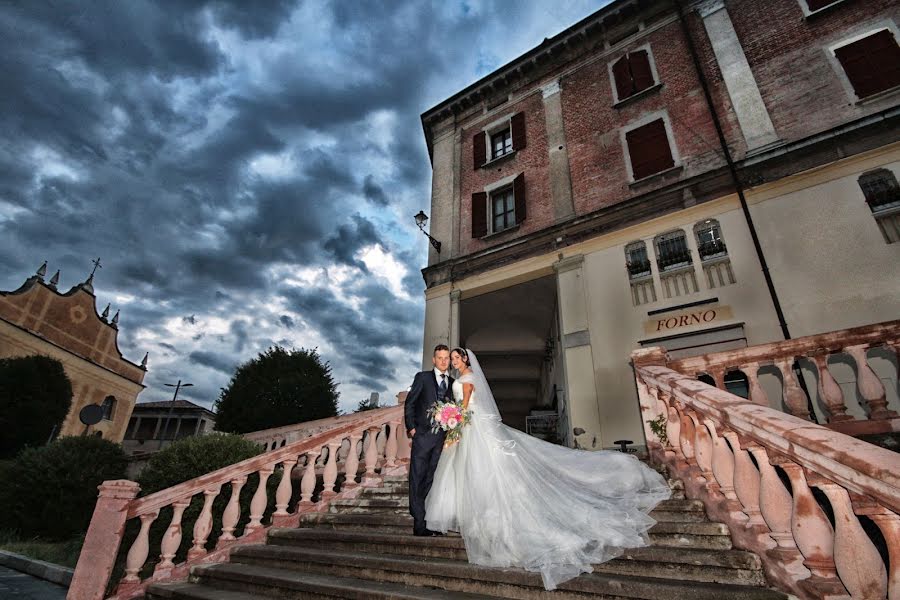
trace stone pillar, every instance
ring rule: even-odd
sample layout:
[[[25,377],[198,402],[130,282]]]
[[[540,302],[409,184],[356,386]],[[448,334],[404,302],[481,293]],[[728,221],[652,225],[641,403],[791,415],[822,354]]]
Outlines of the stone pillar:
[[[426,291],[425,319],[422,364],[424,369],[432,369],[431,359],[434,347],[438,344],[450,344],[452,319],[451,312],[451,289],[449,284],[435,287]]]
[[[564,357],[567,405],[571,427],[575,430],[584,430],[575,436],[576,444],[586,449],[603,449],[604,442],[601,437],[599,407],[594,375],[594,367],[590,337],[588,311],[585,289],[585,277],[583,269],[583,255],[563,259],[553,265],[557,275],[557,286],[562,345]]]
[[[549,157],[550,192],[554,210],[554,221],[558,223],[566,220],[574,215],[574,205],[572,195],[570,169],[564,130],[559,81],[555,81],[542,87]]]
[[[451,349],[459,347],[460,343],[460,308],[461,290],[453,290],[450,294],[450,314],[449,345]]]
[[[778,141],[778,136],[770,117],[723,0],[707,0],[698,7],[698,11],[701,16],[727,89],[736,116],[747,145],[748,153]]]
[[[454,213],[459,211],[454,206],[459,203],[455,199],[459,167],[457,157],[457,146],[454,134],[455,130],[453,120],[449,120],[433,128],[433,146],[432,165],[433,171],[431,209],[429,224],[430,234],[442,244],[440,255],[429,243],[429,266],[453,256],[457,249],[454,237]]]
[[[72,579],[67,596],[67,600],[102,600],[106,596],[105,591],[115,563],[124,532],[129,505],[141,490],[137,483],[125,480],[104,481],[99,487],[99,496]]]

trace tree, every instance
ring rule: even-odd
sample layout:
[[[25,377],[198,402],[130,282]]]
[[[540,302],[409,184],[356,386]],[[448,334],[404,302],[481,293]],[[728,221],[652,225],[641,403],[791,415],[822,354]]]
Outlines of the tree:
[[[44,356],[15,357],[0,360],[0,446],[0,458],[14,457],[23,447],[44,445],[55,429],[59,427],[70,410],[73,395],[71,383],[59,360]]]
[[[380,408],[378,399],[377,395],[360,401],[355,412],[360,412],[372,410]]]
[[[287,350],[277,345],[261,353],[258,357],[240,365],[229,383],[215,403],[217,431],[244,433],[312,420],[336,416],[338,394],[329,363],[322,361],[316,349]]]
[[[97,486],[106,480],[124,479],[126,474],[127,456],[118,444],[95,436],[79,437],[67,436],[45,446],[25,449],[3,467],[3,484],[0,488],[0,529],[15,531],[27,537],[39,537],[49,540],[64,540],[86,531],[97,500]]]

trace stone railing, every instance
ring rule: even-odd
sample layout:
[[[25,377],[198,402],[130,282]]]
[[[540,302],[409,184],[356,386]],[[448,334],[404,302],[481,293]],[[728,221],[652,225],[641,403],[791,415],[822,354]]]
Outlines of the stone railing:
[[[880,348],[893,353],[900,359],[900,320],[715,353],[668,362],[666,366],[675,371],[693,377],[705,374],[712,378],[720,389],[725,389],[725,377],[728,372],[739,371],[746,376],[749,389],[749,399],[759,406],[775,406],[760,381],[760,369],[777,369],[781,382],[781,394],[784,405],[792,415],[805,420],[810,418],[810,402],[796,374],[795,362],[799,360],[809,365],[814,364],[817,375],[815,397],[824,413],[829,428],[852,435],[886,433],[900,430],[900,420],[896,411],[888,409],[888,401],[884,384],[871,367],[869,351]],[[862,407],[854,412],[867,418],[859,419],[848,413],[847,401],[829,366],[829,359],[842,354],[855,365],[857,388]]]
[[[759,554],[770,583],[805,600],[836,598],[895,600],[900,597],[900,456],[893,452],[721,390],[667,367],[665,351],[655,347],[633,352],[642,416],[651,459],[668,467],[672,475],[683,480],[687,496],[702,500],[710,517],[729,524],[734,546]]]
[[[147,585],[154,582],[184,580],[194,564],[227,561],[231,549],[239,545],[263,542],[268,526],[297,527],[303,513],[327,510],[328,504],[336,498],[353,498],[363,487],[381,485],[381,476],[405,474],[409,453],[401,405],[352,415],[328,430],[189,481],[138,499],[139,485],[127,480],[107,481],[100,486],[100,493],[67,596],[68,600],[102,600],[106,594],[128,523],[139,521],[139,529],[125,556],[124,574],[109,599],[120,600],[142,596]],[[202,498],[202,508],[192,530],[192,543],[184,561],[176,564],[176,556],[182,543],[182,515],[195,497]],[[258,475],[258,483],[249,506],[249,517],[240,536],[235,535],[239,522],[246,519],[240,505],[240,491],[251,475]],[[150,528],[162,510],[170,507],[172,516],[158,548],[150,548]],[[268,523],[264,524],[264,514],[270,501],[267,482],[275,471],[280,469],[280,478],[274,496],[275,509]],[[148,579],[140,576],[151,551],[158,552],[159,560]],[[231,493],[221,513],[214,514],[214,500],[226,489]],[[221,524],[221,534],[210,549],[208,542],[214,521]],[[314,492],[317,487],[317,463],[321,465],[323,487],[314,501]],[[335,489],[339,473],[345,474],[339,490]],[[291,507],[291,500],[298,490],[300,499]],[[303,474],[299,477],[292,477],[295,468]]]

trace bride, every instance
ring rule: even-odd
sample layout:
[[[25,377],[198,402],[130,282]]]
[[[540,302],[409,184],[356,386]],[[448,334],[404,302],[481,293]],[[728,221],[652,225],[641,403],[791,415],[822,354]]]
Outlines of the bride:
[[[426,503],[427,528],[443,532],[457,531],[463,536],[469,562],[492,567],[518,567],[541,573],[545,589],[551,590],[564,581],[593,570],[591,565],[607,561],[621,554],[623,549],[648,545],[647,531],[656,522],[646,514],[671,493],[663,477],[630,455],[615,451],[582,451],[547,443],[503,424],[490,389],[473,351],[457,348],[451,354],[452,365],[460,374],[452,385],[453,398],[473,413],[471,422],[463,428],[460,442],[443,450]]]

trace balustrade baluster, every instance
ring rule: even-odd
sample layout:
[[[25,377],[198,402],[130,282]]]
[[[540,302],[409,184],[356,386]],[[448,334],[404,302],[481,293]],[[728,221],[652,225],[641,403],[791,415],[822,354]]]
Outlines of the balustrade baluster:
[[[668,406],[667,411],[668,418],[666,425],[666,432],[669,443],[673,450],[677,458],[684,459],[684,454],[681,448],[681,422],[680,417],[677,411],[673,406]]]
[[[680,445],[681,450],[689,464],[696,464],[696,455],[694,445],[694,427],[693,420],[687,415],[683,407],[680,411]]]
[[[760,474],[759,499],[760,510],[763,517],[770,530],[770,534],[780,549],[788,551],[797,551],[791,528],[792,504],[791,496],[771,464],[766,449],[760,446],[753,446],[748,449],[755,457]]]
[[[300,506],[312,506],[312,496],[315,490],[316,480],[315,465],[320,453],[317,451],[306,452],[306,463],[304,473],[301,479],[301,497]]]
[[[712,471],[722,493],[725,497],[731,500],[738,500],[734,488],[734,457],[724,438],[719,436],[717,433],[715,424],[709,419],[704,419],[704,424],[710,436],[712,444]]]
[[[357,486],[356,478],[358,474],[359,460],[359,453],[358,444],[362,436],[357,433],[352,433],[349,438],[349,448],[348,453],[345,459],[345,480],[343,485],[347,490]]]
[[[399,425],[398,438],[398,451],[397,458],[403,460],[408,460],[410,457],[411,448],[410,447],[410,441],[406,432],[405,424],[401,416],[401,421]]]
[[[805,420],[810,420],[809,415],[808,398],[800,386],[793,368],[794,357],[786,357],[776,361],[776,365],[781,372],[783,383],[783,400],[790,414]]]
[[[768,396],[763,387],[759,384],[758,373],[761,365],[756,362],[745,363],[741,368],[748,380],[748,388],[750,401],[761,406],[770,407],[770,402]]]
[[[834,560],[834,532],[828,519],[810,490],[804,470],[800,465],[787,460],[781,465],[790,479],[793,499],[791,529],[797,546],[805,559],[803,564],[813,573],[809,583],[821,592],[830,591],[829,595],[846,593],[837,576]]]
[[[212,529],[212,506],[213,502],[220,492],[221,485],[212,488],[204,490],[204,503],[200,514],[195,522],[193,533],[192,547],[188,550],[188,559],[193,559],[201,557],[207,553],[205,546],[210,533]]]
[[[182,541],[182,528],[181,521],[184,510],[190,503],[190,498],[178,501],[173,504],[173,515],[169,526],[163,536],[161,543],[161,560],[155,568],[154,574],[174,568],[173,560]]]
[[[765,526],[765,522],[762,517],[759,504],[760,492],[760,475],[747,450],[741,447],[739,436],[735,432],[727,431],[723,434],[731,444],[734,460],[734,487],[735,493],[743,508],[743,512],[748,516],[747,526]]]
[[[259,484],[251,500],[250,509],[250,520],[245,529],[245,536],[253,531],[262,527],[262,519],[268,502],[268,498],[266,486],[268,479],[273,472],[273,468],[264,468],[258,472],[259,478]]]
[[[868,515],[877,525],[885,539],[889,555],[888,594],[888,600],[900,600],[900,516],[887,509],[879,506]]]
[[[868,408],[870,420],[890,419],[898,416],[897,412],[886,408],[887,404],[885,389],[880,379],[869,366],[866,353],[868,345],[857,345],[855,346],[847,346],[844,350],[853,357],[857,366],[857,386],[862,397]]]
[[[323,472],[323,480],[324,486],[320,497],[320,501],[330,498],[336,494],[334,487],[336,480],[338,471],[337,462],[337,454],[342,442],[341,438],[327,442],[328,456]]]
[[[818,378],[817,391],[828,412],[827,418],[827,422],[831,423],[851,420],[855,420],[853,416],[846,414],[847,409],[841,389],[832,375],[828,367],[828,354],[824,352],[810,356],[811,360],[815,363],[818,371]]]
[[[139,532],[126,557],[125,575],[121,581],[123,583],[140,583],[140,578],[139,573],[146,561],[149,554],[149,530],[151,525],[158,516],[159,512],[153,512],[139,516],[141,523]]]
[[[834,551],[834,562],[840,579],[853,598],[882,599],[887,596],[887,573],[880,554],[863,529],[854,512],[848,492],[842,487],[833,483],[817,483],[816,486],[826,494],[833,510],[835,523]]]
[[[242,488],[246,482],[246,477],[243,477],[230,480],[232,488],[231,495],[222,516],[222,533],[217,542],[217,548],[224,542],[235,540],[234,531],[239,520],[240,516],[240,493]]]
[[[282,462],[282,476],[276,491],[276,509],[273,516],[285,516],[289,514],[288,510],[288,506],[293,493],[293,486],[291,477],[294,467],[298,462],[296,458],[290,458]]]
[[[725,369],[722,367],[713,367],[708,370],[708,373],[715,383],[715,385],[718,389],[725,390]]]
[[[398,449],[398,429],[402,420],[398,419],[388,422],[389,431],[385,449],[385,463],[387,467],[395,467]]]
[[[700,469],[701,474],[706,480],[708,485],[714,489],[718,487],[712,472],[712,441],[706,428],[701,424],[697,416],[693,413],[689,411],[688,415],[693,424],[694,438],[694,450],[697,463]]]
[[[363,484],[374,484],[377,480],[375,472],[378,458],[377,443],[377,434],[381,431],[381,427],[376,426],[368,428],[366,442],[367,440],[364,457],[365,461],[365,472]]]

